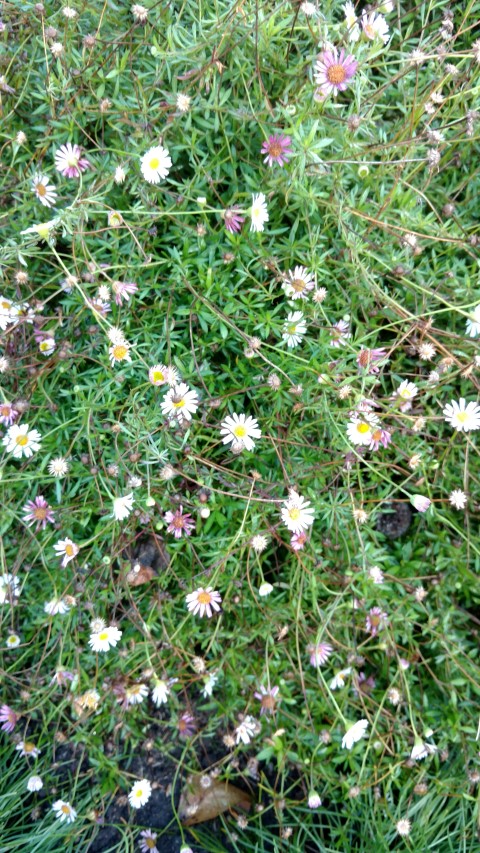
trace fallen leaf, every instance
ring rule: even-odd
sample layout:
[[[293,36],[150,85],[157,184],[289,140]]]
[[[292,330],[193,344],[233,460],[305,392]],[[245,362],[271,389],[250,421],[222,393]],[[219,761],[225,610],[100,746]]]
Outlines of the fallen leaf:
[[[236,787],[227,781],[222,781],[218,779],[212,780],[208,788],[203,787],[200,780],[205,777],[198,776],[194,777],[189,776],[180,798],[179,807],[179,815],[183,824],[187,826],[211,820],[227,810],[235,809],[250,810],[252,803],[252,799],[250,794]]]

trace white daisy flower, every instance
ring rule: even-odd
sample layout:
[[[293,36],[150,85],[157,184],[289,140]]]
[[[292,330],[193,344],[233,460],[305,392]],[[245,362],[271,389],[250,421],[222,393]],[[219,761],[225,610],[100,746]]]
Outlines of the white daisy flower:
[[[255,446],[254,438],[257,439],[261,437],[261,431],[255,418],[241,414],[233,414],[233,416],[227,416],[223,422],[222,420],[220,433],[223,435],[222,441],[225,445],[232,442],[239,443],[245,447],[247,451],[253,450]]]
[[[43,206],[50,207],[55,204],[57,197],[57,193],[56,189],[52,183],[50,183],[49,178],[41,174],[36,173],[33,177],[32,182],[32,190]]]
[[[180,383],[169,390],[165,396],[161,404],[161,408],[163,415],[170,417],[174,416],[180,421],[192,419],[192,415],[197,411],[198,405],[198,395],[196,391],[189,388],[186,383]]]
[[[40,449],[41,434],[35,429],[29,430],[29,424],[23,424],[19,425],[13,424],[8,430],[2,441],[6,448],[7,452],[12,453],[13,457],[19,459],[24,455],[27,459]]]
[[[77,817],[77,813],[70,803],[66,802],[62,800],[58,800],[53,803],[52,808],[55,814],[56,818],[63,822],[64,820],[68,823],[73,823]]]
[[[299,533],[307,529],[313,524],[314,518],[314,511],[311,507],[311,503],[304,498],[293,489],[290,490],[288,499],[284,502],[281,511],[281,517],[288,530],[294,533]]]
[[[6,645],[7,648],[15,648],[19,646],[21,642],[21,639],[19,635],[14,633],[12,633],[8,635],[5,646]]]
[[[407,380],[403,380],[395,393],[395,396],[400,397],[402,400],[409,401],[415,397],[417,393],[418,389],[414,383]]]
[[[59,478],[64,477],[67,473],[69,468],[69,464],[65,458],[61,457],[56,457],[49,462],[48,469],[49,473],[53,476]]]
[[[39,790],[43,787],[43,781],[40,776],[35,775],[30,777],[27,781],[27,790],[31,792],[35,792]]]
[[[168,150],[162,146],[155,146],[148,150],[141,159],[140,167],[143,176],[147,182],[154,184],[160,183],[160,180],[166,178],[172,165]]]
[[[429,744],[424,742],[420,739],[416,737],[414,745],[411,752],[410,758],[413,760],[422,760],[429,755],[433,754],[437,751],[437,747],[433,744]]]
[[[467,503],[467,495],[462,490],[456,489],[451,492],[449,496],[449,501],[452,506],[456,509],[460,510],[465,508]]]
[[[79,552],[79,548],[70,538],[65,538],[64,540],[60,540],[54,545],[54,549],[57,553],[58,556],[63,555],[62,563],[60,564],[64,567],[73,559],[74,559]]]
[[[147,22],[148,14],[149,10],[142,5],[138,4],[133,4],[131,8],[131,12],[133,17],[136,22],[143,23]]]
[[[92,632],[90,636],[89,644],[94,652],[107,652],[112,647],[116,646],[122,635],[122,631],[114,626],[108,626],[97,632]]]
[[[411,503],[417,511],[422,513],[427,511],[431,504],[431,500],[424,496],[419,494],[411,496],[410,501]]]
[[[471,401],[467,404],[465,398],[460,398],[459,402],[453,401],[445,406],[443,410],[443,414],[447,423],[449,423],[459,432],[463,431],[466,432],[480,429],[480,407],[476,402]]]
[[[373,414],[366,414],[362,417],[357,415],[348,422],[347,429],[347,437],[352,443],[358,446],[369,446],[372,440],[373,434],[378,427],[379,421],[378,417]]]
[[[342,740],[342,748],[351,749],[353,745],[365,736],[369,724],[367,720],[361,719],[348,728]]]
[[[371,40],[380,39],[386,44],[389,39],[389,27],[384,17],[381,15],[374,12],[368,13],[364,11],[361,18],[361,24],[363,32],[367,38]]]
[[[0,575],[0,604],[8,604],[20,596],[20,582],[17,577],[9,573],[4,573]]]
[[[162,364],[157,364],[149,369],[148,378],[152,385],[159,386],[166,384],[173,386],[180,383],[180,375],[178,371],[175,367]]]
[[[287,342],[288,348],[293,348],[301,343],[303,337],[307,331],[307,327],[305,322],[303,312],[298,311],[288,313],[283,329],[282,339]]]
[[[23,235],[33,234],[45,241],[48,241],[53,235],[55,229],[59,222],[58,217],[44,223],[35,224],[20,232]]]
[[[44,610],[46,614],[52,616],[58,614],[62,615],[70,611],[70,607],[63,598],[59,599],[54,599],[47,601],[44,605]]]
[[[14,306],[12,301],[3,296],[0,296],[0,330],[1,328],[4,332],[10,324],[15,320],[17,312]]]
[[[21,740],[16,746],[15,749],[19,752],[22,757],[28,757],[37,758],[41,754],[41,750],[31,741],[25,741]]]
[[[283,282],[283,288],[287,297],[293,300],[300,299],[307,299],[309,291],[313,290],[315,283],[314,275],[302,266],[295,266],[294,270],[289,270]]]
[[[56,345],[55,339],[50,337],[45,339],[39,343],[39,352],[45,356],[49,356],[55,351]]]
[[[346,677],[351,674],[351,667],[348,667],[339,671],[330,682],[329,686],[331,690],[340,689],[344,687]]]
[[[132,705],[139,704],[143,702],[144,698],[148,696],[148,686],[142,683],[132,685],[126,689],[126,700],[128,705]]]
[[[211,697],[214,689],[218,681],[218,672],[214,671],[206,676],[203,687],[201,691],[203,696],[207,698]]]
[[[382,584],[384,581],[384,575],[381,569],[377,566],[373,566],[369,568],[368,574],[370,579],[376,584]]]
[[[348,40],[353,43],[357,42],[360,37],[360,29],[357,23],[357,19],[353,3],[349,0],[344,4],[343,8],[345,16],[345,23],[348,29]]]
[[[467,334],[471,337],[477,337],[480,333],[480,304],[475,307],[470,318],[466,322],[466,330]]]
[[[250,209],[251,223],[250,230],[255,232],[264,231],[264,225],[269,219],[269,217],[266,202],[266,196],[262,193],[252,195],[252,205]]]
[[[122,497],[118,497],[113,500],[113,512],[115,519],[120,521],[126,519],[132,511],[134,501],[133,492]]]
[[[145,805],[150,798],[152,790],[150,782],[145,778],[134,783],[133,787],[128,795],[129,804],[134,808],[139,808]]]
[[[117,166],[115,170],[114,176],[114,180],[116,184],[122,184],[125,180],[126,176],[126,172],[122,166]]]
[[[154,686],[151,692],[151,696],[152,700],[157,707],[163,704],[167,703],[170,692],[170,688],[168,684],[165,680],[159,679],[154,679]]]
[[[125,343],[126,339],[124,333],[120,328],[115,326],[111,326],[107,331],[107,337],[111,344],[115,345]],[[100,288],[98,295],[100,299]],[[106,300],[108,301],[109,296]]]
[[[259,586],[258,591],[259,596],[264,597],[268,596],[273,590],[274,589],[273,585],[267,582],[264,582]]]
[[[109,353],[111,365],[114,366],[118,363],[123,362],[131,362],[130,348],[130,344],[125,340],[121,340],[123,341],[113,344],[109,349]]]
[[[187,594],[186,598],[186,602],[188,610],[195,615],[211,617],[214,611],[220,611],[220,607],[222,600],[220,593],[212,589],[212,586],[205,589],[199,588],[191,593]]]
[[[257,732],[260,724],[254,717],[247,715],[237,727],[235,731],[235,740],[238,745],[242,741],[245,745],[249,744],[252,739]]]
[[[190,110],[191,102],[191,97],[185,94],[179,93],[176,98],[176,104],[177,108],[180,112],[185,113]]]

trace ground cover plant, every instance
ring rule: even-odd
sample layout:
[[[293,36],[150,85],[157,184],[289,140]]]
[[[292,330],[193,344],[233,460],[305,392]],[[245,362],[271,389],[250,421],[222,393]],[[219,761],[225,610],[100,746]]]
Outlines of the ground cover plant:
[[[480,5],[418,2],[372,4],[215,0],[130,3],[112,0],[4,1],[1,20],[0,327],[1,520],[0,617],[0,850],[109,851],[469,851],[478,850],[479,730],[479,382],[480,288],[478,256]]]

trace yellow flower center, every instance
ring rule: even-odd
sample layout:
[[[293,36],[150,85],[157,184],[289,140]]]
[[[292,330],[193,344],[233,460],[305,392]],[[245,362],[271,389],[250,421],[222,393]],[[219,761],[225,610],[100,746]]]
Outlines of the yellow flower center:
[[[74,556],[74,548],[72,544],[67,544],[65,547],[65,552],[68,557]]]
[[[368,24],[367,24],[363,27],[365,34],[366,34],[368,38],[374,39],[376,34],[374,29],[372,25]]]
[[[78,165],[78,156],[73,153],[67,157],[67,165],[70,167],[77,167]]]
[[[342,65],[338,64],[332,64],[327,70],[326,75],[329,82],[335,85],[337,85],[344,82],[346,78],[346,70]]]
[[[185,402],[184,398],[178,397],[173,397],[172,399],[172,403],[175,409],[176,408],[180,408],[184,406]]]
[[[211,594],[205,591],[203,591],[198,594],[197,599],[198,603],[207,605],[211,602],[212,598]]]
[[[357,430],[360,434],[364,434],[370,431],[370,426],[367,424],[362,422],[362,423],[358,423]]]
[[[135,796],[138,798],[141,798],[143,795],[143,789],[138,789],[136,792]]]
[[[165,378],[163,373],[158,370],[153,372],[153,382],[163,382]]]
[[[99,639],[102,641],[104,641],[108,639],[108,632],[104,631],[100,633],[99,634]]]
[[[306,285],[305,281],[303,279],[299,278],[294,278],[291,282],[291,284],[294,290],[299,293],[303,291],[305,289]]]
[[[36,191],[38,195],[42,197],[46,195],[47,194],[47,190],[44,184],[40,183],[36,183]]]
[[[33,512],[34,518],[40,521],[42,521],[46,518],[47,514],[47,509],[43,507],[36,507]]]
[[[468,413],[465,411],[461,411],[463,412],[458,412],[456,416],[457,420],[461,423],[465,423],[468,419]]]
[[[25,742],[23,748],[23,752],[28,753],[33,752],[35,749],[35,745],[31,742]]]
[[[25,447],[28,443],[28,436],[26,435],[20,435],[16,437],[15,441],[17,445],[21,447]]]
[[[63,804],[61,807],[61,811],[66,815],[69,815],[70,813],[70,808],[67,804]]]
[[[290,335],[295,335],[297,331],[297,329],[296,324],[292,324],[287,327],[287,334]]]
[[[158,158],[157,157],[153,157],[150,161],[150,165],[149,163],[151,169],[154,170],[158,169],[160,162]]]
[[[11,307],[11,303],[9,301],[3,300],[0,303],[0,307],[8,311]]]
[[[153,850],[156,846],[156,839],[150,838],[144,838],[144,842],[146,847],[149,849]]]
[[[246,434],[246,430],[245,426],[241,425],[237,425],[233,430],[234,434],[237,438],[243,438]]]
[[[300,510],[298,507],[294,507],[289,510],[289,516],[293,521],[297,520],[300,516]]]
[[[128,352],[128,348],[122,344],[118,344],[113,347],[112,353],[115,360],[123,360]]]

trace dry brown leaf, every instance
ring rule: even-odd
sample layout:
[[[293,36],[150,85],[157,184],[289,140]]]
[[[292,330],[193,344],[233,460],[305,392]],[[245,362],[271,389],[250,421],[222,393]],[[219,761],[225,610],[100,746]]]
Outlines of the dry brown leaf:
[[[188,826],[207,821],[213,819],[223,812],[233,809],[250,810],[252,802],[252,796],[228,782],[217,779],[212,780],[208,788],[202,787],[200,780],[201,776],[194,777],[190,776],[187,781],[180,798],[179,807],[179,815],[183,825]]]

